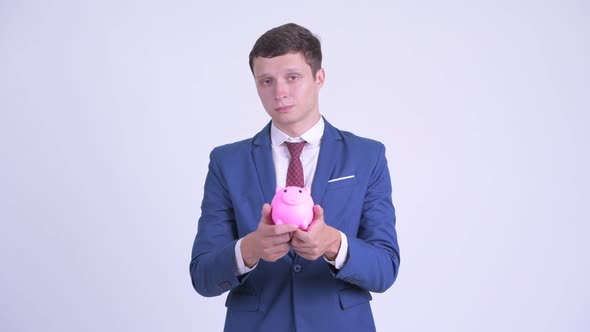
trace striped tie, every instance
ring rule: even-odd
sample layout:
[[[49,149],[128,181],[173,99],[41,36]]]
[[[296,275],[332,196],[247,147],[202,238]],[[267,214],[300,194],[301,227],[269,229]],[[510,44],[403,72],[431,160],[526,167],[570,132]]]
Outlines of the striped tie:
[[[291,186],[304,187],[304,177],[302,164],[300,160],[300,156],[302,151],[305,144],[305,140],[301,142],[293,143],[286,143],[291,157],[289,164],[287,173],[286,186]]]

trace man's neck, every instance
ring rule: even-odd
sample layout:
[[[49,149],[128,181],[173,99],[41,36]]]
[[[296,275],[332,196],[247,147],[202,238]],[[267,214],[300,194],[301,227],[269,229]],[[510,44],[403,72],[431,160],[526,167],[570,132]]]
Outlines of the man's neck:
[[[304,123],[296,124],[289,126],[284,126],[286,127],[281,126],[276,123],[274,123],[275,126],[290,137],[295,138],[299,137],[309,130],[318,123],[321,117],[322,116],[318,113],[316,117],[315,116],[315,121],[311,121],[310,123]]]

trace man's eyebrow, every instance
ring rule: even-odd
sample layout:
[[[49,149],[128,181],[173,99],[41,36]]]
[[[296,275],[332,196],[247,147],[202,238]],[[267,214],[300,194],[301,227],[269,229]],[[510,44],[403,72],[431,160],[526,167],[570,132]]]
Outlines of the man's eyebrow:
[[[304,69],[303,69],[299,67],[292,67],[284,69],[282,74],[285,74],[296,73],[300,74],[304,72]],[[265,78],[271,78],[274,76],[268,73],[262,73],[258,75],[254,75],[256,79]]]
[[[263,74],[257,75],[256,74],[254,75],[256,79],[266,78],[268,77],[272,77],[268,74],[264,73]]]
[[[293,73],[291,72],[300,73],[304,71],[302,68],[297,67],[293,67],[291,68],[287,68],[285,71],[288,73]]]

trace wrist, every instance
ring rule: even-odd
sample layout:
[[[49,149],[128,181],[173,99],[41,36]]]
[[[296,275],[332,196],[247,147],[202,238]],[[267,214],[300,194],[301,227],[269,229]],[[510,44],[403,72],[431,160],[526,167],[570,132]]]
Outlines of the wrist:
[[[333,230],[330,243],[324,255],[326,259],[330,260],[331,261],[335,261],[336,258],[340,249],[341,243],[341,239],[340,232],[335,229],[331,229]]]
[[[251,241],[250,235],[246,235],[248,236],[244,237],[240,244],[241,248],[242,256],[243,261],[246,267],[251,268],[257,264],[259,260],[259,259],[255,254],[253,248],[250,244],[250,239]]]

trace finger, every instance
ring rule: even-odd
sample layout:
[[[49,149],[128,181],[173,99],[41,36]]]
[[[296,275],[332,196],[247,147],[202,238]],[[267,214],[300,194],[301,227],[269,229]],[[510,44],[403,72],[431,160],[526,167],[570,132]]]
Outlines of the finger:
[[[324,212],[323,208],[319,205],[316,205],[313,207],[314,217],[312,221],[309,225],[307,231],[309,233],[315,233],[315,231],[318,227],[319,226],[325,224],[324,216]]]
[[[258,227],[258,230],[263,237],[275,237],[285,235],[290,239],[292,237],[292,233],[297,229],[297,226],[289,224],[281,224],[277,225],[273,224],[266,224],[262,220]]]
[[[278,225],[272,226],[274,235],[281,235],[287,233],[292,233],[298,230],[298,228],[296,225],[290,224],[282,224]],[[291,237],[291,235],[288,236]]]
[[[265,252],[262,258],[265,260],[270,261],[275,261],[288,254],[290,247],[286,244],[284,245],[276,246],[265,250]]]
[[[309,238],[310,237],[308,232],[307,231],[303,231],[299,229],[297,229],[293,234],[293,239],[296,240],[300,243],[306,243]],[[309,231],[309,228],[308,229]]]
[[[294,249],[297,254],[297,255],[309,260],[314,260],[318,258],[318,257],[313,249],[301,248],[294,248]]]
[[[318,204],[315,204],[313,208],[314,216],[314,220],[323,220],[324,218],[324,211],[322,207]]]
[[[274,246],[285,245],[285,244],[288,245],[288,244],[291,240],[290,234],[288,233],[284,233],[286,234],[283,234],[275,236],[272,237],[272,242]]]
[[[311,247],[309,244],[300,240],[299,240],[296,239],[291,241],[291,244],[295,251],[303,251]]]
[[[271,250],[277,250],[277,248],[285,246],[289,246],[290,239],[287,233],[282,235],[278,236],[273,236],[264,238],[261,242],[261,248],[268,251]]]
[[[272,220],[271,213],[272,210],[270,204],[266,203],[265,203],[262,208],[261,215],[261,223],[272,225],[274,224]]]

